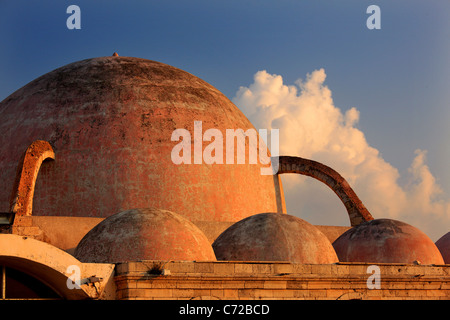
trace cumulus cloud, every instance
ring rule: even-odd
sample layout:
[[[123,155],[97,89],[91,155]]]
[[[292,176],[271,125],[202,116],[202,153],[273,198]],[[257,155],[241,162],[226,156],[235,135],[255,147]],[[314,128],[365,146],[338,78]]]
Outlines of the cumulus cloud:
[[[344,112],[334,105],[331,91],[325,84],[326,74],[324,69],[318,69],[307,75],[305,80],[299,79],[292,85],[284,85],[282,76],[260,71],[255,74],[253,83],[238,90],[233,101],[246,115],[257,129],[280,129],[280,155],[294,155],[319,161],[337,170],[349,183],[375,218],[390,218],[404,221],[417,227],[429,235],[434,241],[450,230],[450,199],[446,198],[426,163],[426,150],[416,150],[415,156],[407,173],[401,180],[407,183],[400,184],[400,171],[384,160],[380,152],[369,144],[364,134],[357,126],[360,116],[359,112],[354,106]],[[310,178],[298,176],[282,175],[288,212],[316,224],[335,225],[349,225],[349,220],[344,207],[330,189]]]

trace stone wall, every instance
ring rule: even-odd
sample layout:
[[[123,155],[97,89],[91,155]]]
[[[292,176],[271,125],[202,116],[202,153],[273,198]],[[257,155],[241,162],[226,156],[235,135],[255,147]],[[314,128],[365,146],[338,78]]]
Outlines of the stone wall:
[[[373,273],[367,270],[370,264],[356,263],[343,263],[320,265],[298,264],[279,262],[178,262],[141,261],[117,264],[115,279],[117,290],[115,299],[231,299],[235,300],[262,299],[305,299],[309,300],[320,299],[361,299],[365,300],[394,299],[450,299],[450,265],[430,266],[398,264],[378,264],[380,272],[380,289],[368,289],[368,280],[372,285]]]

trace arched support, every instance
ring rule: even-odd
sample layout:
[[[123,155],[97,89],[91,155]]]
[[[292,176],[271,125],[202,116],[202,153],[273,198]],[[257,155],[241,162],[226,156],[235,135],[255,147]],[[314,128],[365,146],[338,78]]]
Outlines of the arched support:
[[[55,160],[55,154],[51,146],[47,141],[37,140],[30,145],[25,152],[20,160],[17,171],[16,178],[12,193],[10,200],[10,211],[16,215],[21,216],[31,216],[32,212],[33,200],[35,185],[36,181],[42,162],[48,159]]]
[[[309,176],[322,182],[332,189],[343,203],[349,215],[351,226],[356,226],[363,222],[372,220],[374,219],[345,179],[337,172],[331,168],[318,162],[311,160],[293,156],[279,156],[279,167],[278,174],[295,173]]]
[[[82,263],[71,255],[58,248],[46,243],[31,238],[10,234],[0,234],[0,265],[4,265],[24,272],[44,283],[65,299],[73,300],[90,299],[109,299],[114,298],[115,293],[113,276],[115,266],[112,264],[98,264]],[[81,280],[79,288],[74,288],[67,285],[68,279],[72,281],[74,274],[73,272],[74,268],[78,268],[80,272],[78,275]],[[103,280],[90,285],[82,281],[94,276]]]

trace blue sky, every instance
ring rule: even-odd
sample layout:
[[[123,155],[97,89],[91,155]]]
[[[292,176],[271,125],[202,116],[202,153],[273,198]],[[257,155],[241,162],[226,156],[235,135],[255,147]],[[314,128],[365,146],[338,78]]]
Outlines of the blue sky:
[[[282,76],[285,83],[289,84],[320,68],[324,68],[327,75],[325,83],[332,92],[335,106],[345,111],[354,106],[360,111],[360,119],[357,126],[365,135],[368,142],[382,153],[384,159],[402,172],[408,170],[417,148],[428,150],[427,159],[430,170],[446,193],[450,195],[450,147],[446,139],[450,136],[449,122],[450,80],[450,2],[441,0],[421,1],[286,1],[234,1],[80,1],[0,1],[0,100],[42,74],[69,63],[87,58],[110,55],[116,51],[122,56],[134,56],[163,62],[193,73],[216,87],[232,100],[240,86],[250,86],[256,72],[262,70]],[[81,8],[81,30],[67,30],[66,25],[66,8],[73,3]],[[371,3],[381,7],[381,30],[366,29],[367,8]]]

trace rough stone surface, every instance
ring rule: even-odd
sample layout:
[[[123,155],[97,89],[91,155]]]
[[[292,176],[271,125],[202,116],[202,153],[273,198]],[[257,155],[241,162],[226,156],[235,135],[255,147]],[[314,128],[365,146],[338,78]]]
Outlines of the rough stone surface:
[[[314,226],[307,222],[294,216],[274,213],[262,213],[244,219],[236,223],[227,229],[217,238],[213,244],[214,251],[218,260],[251,261],[288,261],[300,263],[333,263],[338,261],[336,254],[328,238]]]
[[[389,263],[406,263],[433,264],[444,264],[443,258],[437,247],[427,235],[418,229],[410,225],[400,221],[389,219],[376,219],[371,221],[365,222],[343,233],[333,244],[340,261],[345,262]]]
[[[144,59],[114,56],[89,59],[69,64],[39,77],[0,102],[0,182],[0,211],[7,212],[18,164],[22,154],[32,142],[38,139],[48,141],[55,151],[56,161],[42,164],[35,187],[33,207],[33,215],[92,217],[108,217],[118,212],[134,208],[156,207],[178,212],[192,221],[236,221],[256,213],[269,211],[282,212],[284,201],[280,182],[277,176],[261,175],[261,164],[231,164],[208,164],[175,165],[171,159],[171,151],[180,141],[170,141],[174,129],[187,129],[193,141],[194,121],[202,121],[203,132],[211,128],[219,129],[225,137],[225,129],[246,129],[254,128],[240,110],[213,86],[187,72],[165,64]],[[210,142],[203,142],[204,149]]]
[[[439,239],[435,243],[437,247],[441,253],[445,263],[448,264],[450,264],[450,232],[449,232],[443,236]]]
[[[207,238],[193,223],[179,215],[169,211],[151,208],[144,209],[134,209],[121,212],[107,218],[101,222],[85,235],[76,248],[74,256],[82,262],[105,263],[115,263],[127,261],[150,260],[163,260],[167,261],[174,260],[205,260],[212,261],[216,260],[213,250]]]

